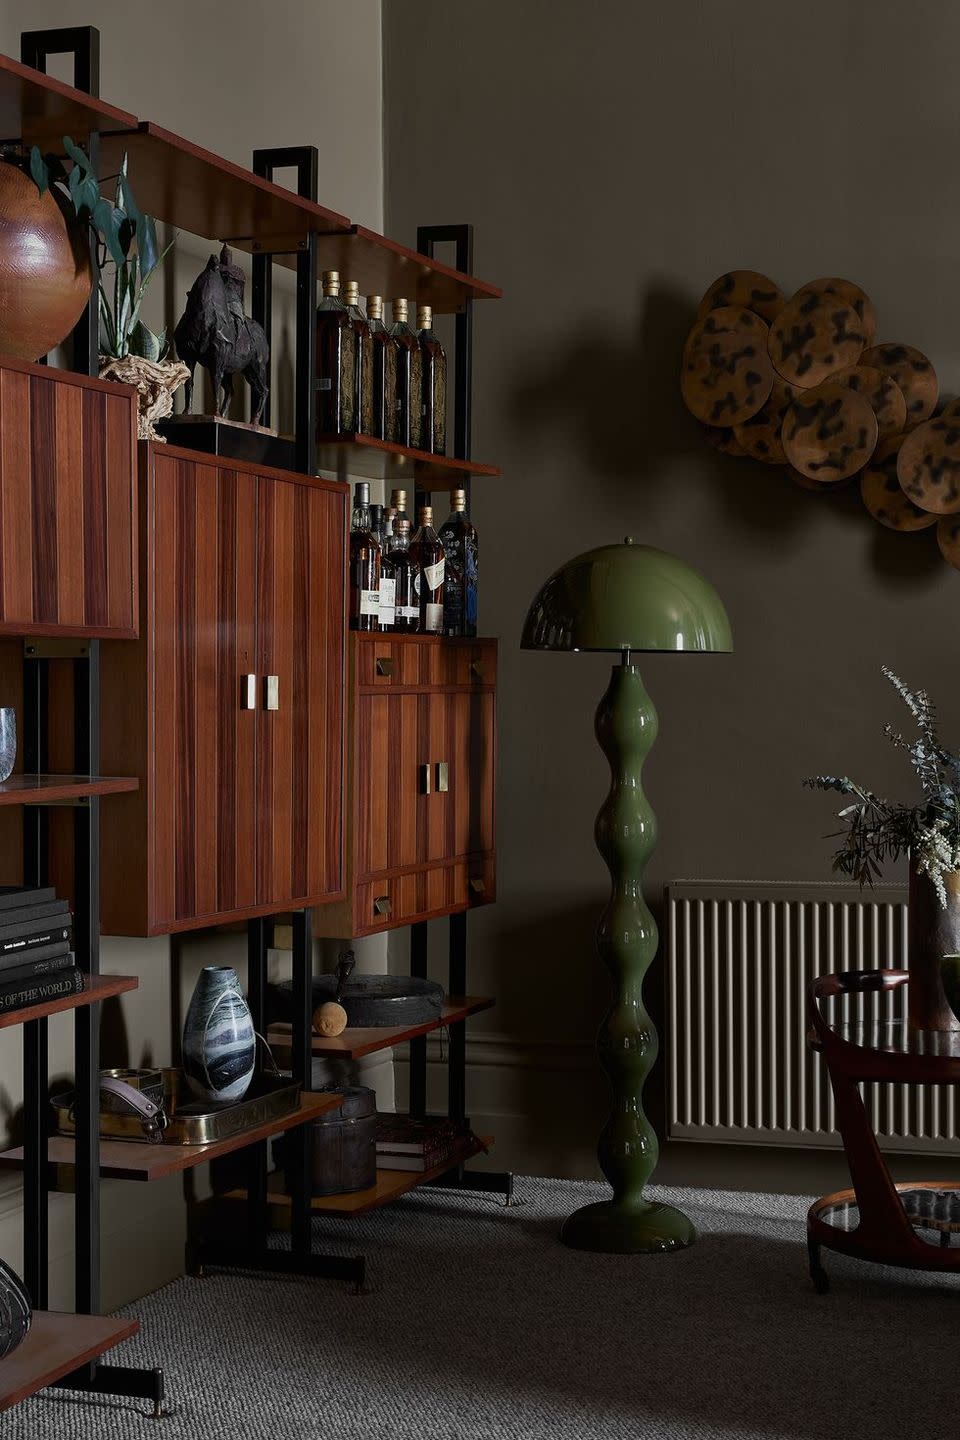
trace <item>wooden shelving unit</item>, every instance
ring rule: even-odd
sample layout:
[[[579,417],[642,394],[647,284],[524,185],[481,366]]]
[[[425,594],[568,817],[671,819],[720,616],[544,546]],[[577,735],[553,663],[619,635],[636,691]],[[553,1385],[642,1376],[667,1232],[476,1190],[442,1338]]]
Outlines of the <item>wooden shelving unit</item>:
[[[84,974],[84,989],[74,994],[67,994],[50,1001],[27,1007],[0,1013],[0,1029],[24,1024],[62,1012],[93,1004],[136,989],[140,983],[137,977]]]
[[[468,477],[497,477],[501,472],[497,467],[473,461],[438,455],[406,447],[357,432],[351,435],[320,435],[317,441],[317,468],[322,470],[394,482],[406,481],[422,491],[447,490],[463,482]]]
[[[60,149],[64,134],[79,139],[92,130],[103,128],[134,128],[138,122],[132,114],[45,75],[7,56],[0,55],[0,138],[15,141],[22,138],[27,145],[38,144],[43,148]]]
[[[391,1048],[449,1025],[461,1022],[469,1017],[493,1006],[495,1002],[491,997],[448,997],[443,1004],[438,1018],[414,1026],[349,1028],[336,1037],[312,1036],[312,1051],[314,1056],[331,1058],[358,1059],[380,1050]],[[272,1026],[268,1034],[268,1041],[281,1064],[290,1047],[290,1026],[278,1024]]]
[[[224,1156],[313,1120],[339,1103],[338,1097],[320,1093],[305,1093],[298,1107],[288,1115],[248,1128],[224,1140],[198,1145],[151,1144],[131,1141],[100,1140],[100,1173],[102,1177],[141,1182],[150,1182]],[[49,1138],[47,1148],[48,1163],[53,1167],[73,1168],[76,1148],[72,1137],[57,1135]],[[15,1147],[0,1154],[0,1170],[21,1170],[23,1163],[23,1148]]]
[[[8,1409],[47,1386],[55,1383],[139,1332],[139,1322],[135,1320],[37,1310],[33,1314],[30,1332],[21,1345],[0,1363],[0,1412]]]
[[[34,805],[133,792],[139,788],[138,778],[59,774],[16,774],[0,783],[0,805]]]

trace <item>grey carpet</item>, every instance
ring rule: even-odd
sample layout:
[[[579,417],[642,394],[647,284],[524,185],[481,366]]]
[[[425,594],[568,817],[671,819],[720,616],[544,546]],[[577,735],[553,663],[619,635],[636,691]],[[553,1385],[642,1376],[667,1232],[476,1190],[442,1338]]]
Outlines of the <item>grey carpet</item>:
[[[368,1254],[372,1292],[358,1299],[339,1283],[217,1275],[180,1281],[130,1307],[142,1322],[142,1336],[112,1352],[123,1363],[161,1364],[167,1373],[171,1417],[157,1424],[134,1404],[107,1397],[39,1397],[0,1419],[3,1440],[291,1440],[365,1440],[378,1436],[394,1440],[593,1440],[761,1440],[867,1440],[956,1433],[957,1280],[890,1271],[827,1255],[833,1287],[829,1296],[815,1296],[806,1279],[802,1200],[715,1192],[658,1192],[690,1211],[702,1234],[686,1253],[645,1258],[599,1257],[568,1251],[556,1242],[557,1222],[578,1204],[602,1194],[600,1187],[523,1178],[514,1209],[495,1199],[423,1192],[336,1232],[317,1224],[317,1245]]]

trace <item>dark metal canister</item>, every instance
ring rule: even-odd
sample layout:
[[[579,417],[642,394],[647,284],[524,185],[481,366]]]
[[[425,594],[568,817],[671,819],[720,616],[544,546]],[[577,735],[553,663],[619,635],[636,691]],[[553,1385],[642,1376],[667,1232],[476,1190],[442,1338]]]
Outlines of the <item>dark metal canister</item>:
[[[341,1104],[319,1116],[309,1127],[312,1138],[313,1195],[333,1195],[371,1188],[376,1182],[376,1093],[368,1087],[356,1086],[337,1091],[341,1098]]]

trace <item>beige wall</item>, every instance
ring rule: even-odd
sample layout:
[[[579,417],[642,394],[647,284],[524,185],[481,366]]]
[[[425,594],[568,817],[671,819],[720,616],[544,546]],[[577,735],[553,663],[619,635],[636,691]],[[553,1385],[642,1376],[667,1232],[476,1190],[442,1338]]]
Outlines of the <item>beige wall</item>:
[[[947,391],[960,387],[957,286],[960,216],[955,160],[960,111],[953,61],[960,39],[960,10],[923,0],[908,12],[891,0],[817,0],[799,9],[780,0],[609,0],[590,6],[568,0],[413,0],[384,6],[387,232],[410,243],[418,223],[474,222],[477,273],[504,286],[505,300],[476,307],[474,454],[503,465],[502,479],[474,484],[474,515],[481,535],[482,630],[501,637],[499,903],[474,919],[470,988],[499,995],[498,1009],[478,1019],[470,1049],[473,1111],[507,1140],[498,1153],[518,1168],[588,1173],[602,1100],[589,1052],[605,989],[591,954],[591,929],[607,888],[591,829],[608,780],[590,728],[609,665],[603,657],[521,654],[517,643],[526,607],[541,581],[569,555],[628,534],[680,554],[712,578],[728,604],[737,643],[732,658],[650,657],[642,667],[662,725],[645,777],[661,836],[649,873],[652,899],[669,878],[816,878],[828,875],[829,802],[800,790],[802,775],[855,768],[883,794],[905,787],[903,766],[881,736],[883,720],[900,717],[878,668],[886,662],[938,696],[949,734],[960,739],[960,689],[953,654],[960,577],[939,560],[931,534],[905,538],[881,530],[852,494],[821,498],[794,488],[781,472],[720,457],[705,446],[677,394],[680,349],[700,294],[719,272],[742,265],[767,271],[789,291],[819,274],[854,277],[876,300],[883,338],[910,340],[932,356]],[[718,1183],[735,1177],[731,1151],[698,1155],[699,1175]],[[690,1173],[690,1150],[670,1156],[664,1173]],[[757,1156],[754,1178],[789,1172]]]
[[[233,0],[227,5],[208,0],[169,0],[157,14],[109,0],[31,0],[31,5],[0,8],[0,51],[19,58],[19,29],[93,23],[101,30],[101,90],[107,99],[249,167],[253,147],[316,143],[320,151],[320,195],[325,205],[373,227],[382,228],[380,8],[376,0]],[[109,1307],[126,1301],[182,1272],[184,1230],[183,1182],[176,1178],[149,1186],[110,1182],[103,1186],[104,1303]],[[140,991],[125,998],[105,1016],[104,1063],[167,1063],[171,1053],[171,947],[169,941],[107,939],[103,945],[103,969],[140,976]],[[177,320],[185,292],[210,250],[208,240],[182,235],[146,318],[153,323]],[[182,942],[180,1011],[183,1015],[199,964],[234,963],[244,973],[245,945],[236,937],[208,933]],[[54,1196],[51,1208],[51,1304],[70,1305],[72,1284],[72,1200]],[[0,1119],[5,1130],[21,1104],[20,1032],[7,1029],[0,1047]],[[18,1264],[21,1244],[20,1186],[0,1180],[0,1255]],[[72,1026],[62,1017],[51,1023],[51,1071],[60,1078],[71,1076]],[[288,357],[293,341],[289,278],[278,273],[276,352]],[[372,1072],[385,1104],[393,1094],[389,1063]],[[276,395],[281,421],[291,414],[289,392]],[[382,966],[383,946],[361,959],[361,964]],[[51,73],[69,80],[68,70],[52,60]]]

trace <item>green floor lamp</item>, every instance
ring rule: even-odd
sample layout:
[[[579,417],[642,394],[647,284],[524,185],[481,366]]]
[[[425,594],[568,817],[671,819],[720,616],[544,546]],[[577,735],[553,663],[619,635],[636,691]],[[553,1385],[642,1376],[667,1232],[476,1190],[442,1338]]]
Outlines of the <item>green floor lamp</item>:
[[[713,586],[680,559],[627,538],[622,545],[601,546],[569,561],[545,582],[529,609],[520,644],[526,649],[565,651],[613,651],[622,655],[596,713],[595,733],[611,767],[612,786],[595,824],[596,843],[611,873],[612,894],[597,926],[597,950],[614,978],[615,998],[598,1037],[598,1056],[610,1082],[613,1104],[598,1145],[598,1161],[613,1190],[612,1199],[582,1207],[565,1221],[560,1238],[571,1247],[605,1253],[642,1253],[682,1248],[696,1239],[692,1222],[675,1208],[646,1199],[643,1190],[658,1161],[658,1139],[643,1110],[641,1091],[658,1054],[657,1032],[643,1005],[642,982],[658,948],[657,925],[642,896],[643,869],[656,841],[656,824],[641,787],[641,766],[657,734],[657,717],[630,652],[730,652],[733,642],[727,613]]]

